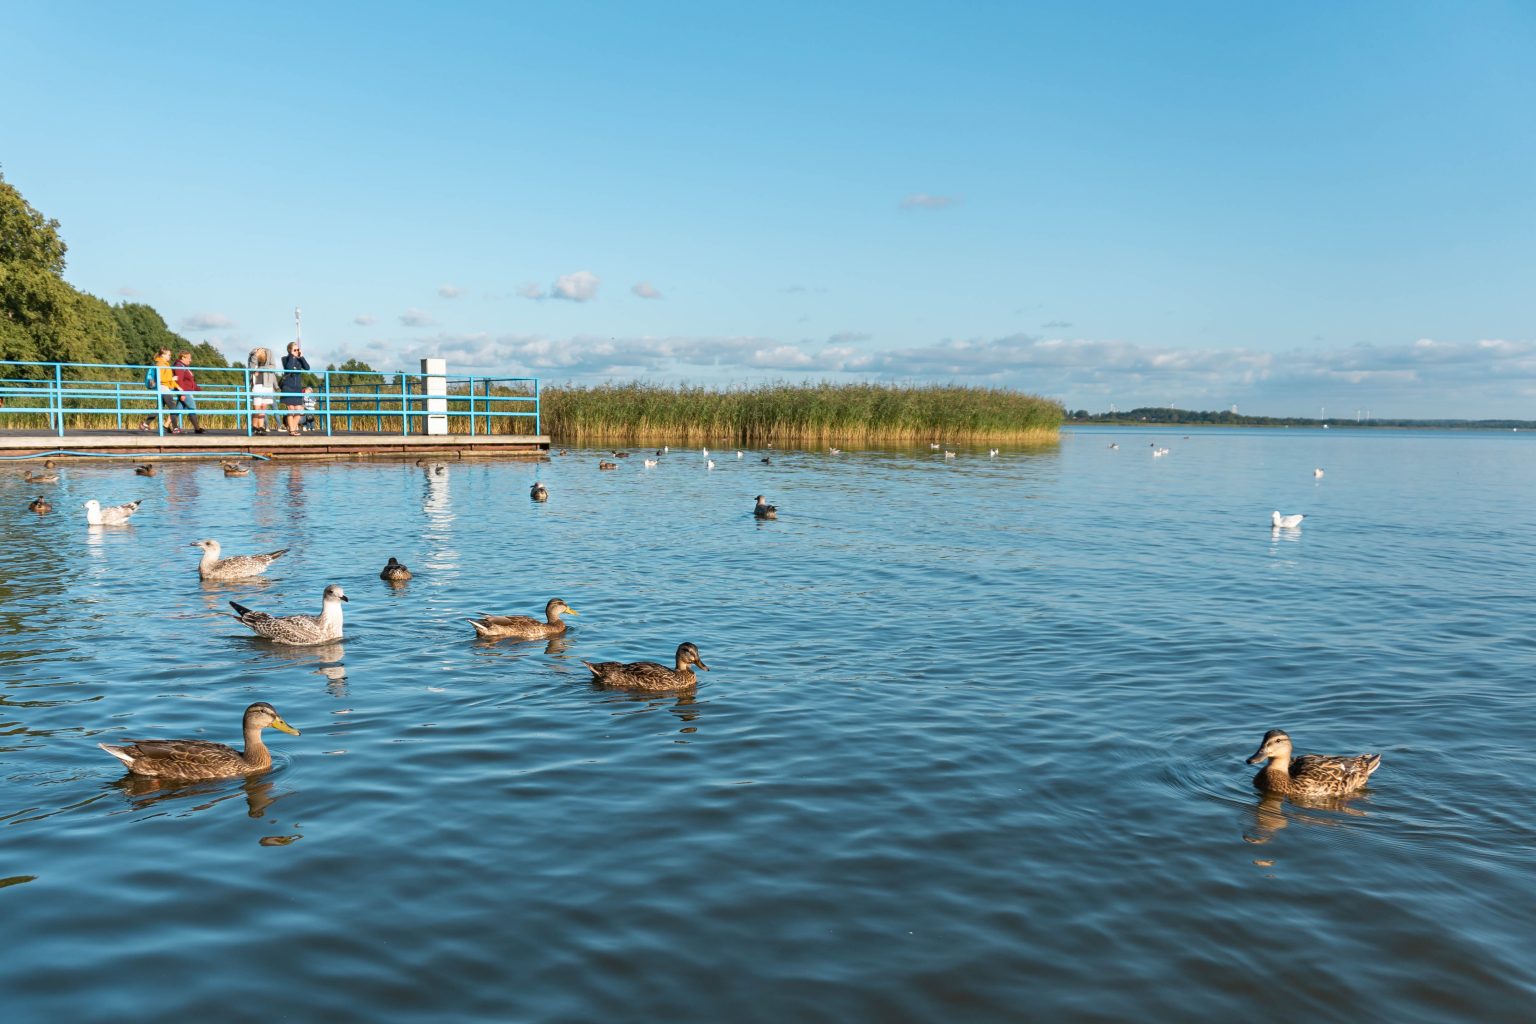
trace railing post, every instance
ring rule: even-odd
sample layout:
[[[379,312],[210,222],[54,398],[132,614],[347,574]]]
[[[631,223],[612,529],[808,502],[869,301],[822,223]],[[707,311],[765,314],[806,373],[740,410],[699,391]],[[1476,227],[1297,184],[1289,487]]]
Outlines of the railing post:
[[[534,402],[535,436],[542,436],[541,409],[540,384],[539,378],[534,378]]]
[[[469,397],[469,433],[472,437],[476,435],[475,414],[475,379],[472,375],[469,379],[469,385],[468,389]]]
[[[404,371],[397,371],[401,382],[402,397],[401,402],[402,436],[409,436],[410,432],[409,427],[408,409],[409,383]]]
[[[64,437],[64,404],[62,384],[62,365],[54,362],[54,385],[57,407],[57,433],[59,437]]]

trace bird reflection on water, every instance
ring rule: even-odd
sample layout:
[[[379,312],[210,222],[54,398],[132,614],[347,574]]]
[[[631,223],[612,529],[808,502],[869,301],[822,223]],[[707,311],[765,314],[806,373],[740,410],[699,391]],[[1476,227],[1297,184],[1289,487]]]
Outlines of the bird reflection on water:
[[[253,819],[262,819],[276,802],[292,794],[293,790],[278,792],[270,772],[235,779],[184,781],[147,777],[130,774],[106,783],[106,787],[119,789],[133,811],[153,811],[157,814],[184,816],[204,811],[243,795],[247,806],[247,816]],[[198,801],[189,805],[174,803],[183,800]]]

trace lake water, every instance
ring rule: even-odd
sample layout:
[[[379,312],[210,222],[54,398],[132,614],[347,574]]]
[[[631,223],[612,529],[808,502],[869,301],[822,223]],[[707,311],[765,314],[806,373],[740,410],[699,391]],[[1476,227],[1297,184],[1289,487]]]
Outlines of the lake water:
[[[1536,683],[1536,449],[1528,433],[1086,430],[1042,450],[779,452],[717,453],[713,472],[693,449],[599,473],[594,450],[536,465],[506,462],[266,464],[244,479],[188,462],[139,479],[122,463],[65,466],[51,517],[24,511],[38,487],[5,470],[0,727],[0,1000],[7,1022],[142,1019],[501,1021],[1531,1020],[1536,1000],[1532,688]],[[304,735],[267,734],[278,764],[263,777],[159,790],[131,783],[96,743],[178,735],[238,743],[241,709],[267,699]],[[1259,797],[1244,759],[1278,726],[1304,751],[1383,754],[1369,791],[1335,808],[1302,807]],[[227,615],[230,598],[275,613],[313,612],[328,582],[348,591],[346,642],[309,651],[265,646]],[[640,698],[593,689],[581,660],[662,660],[690,639],[710,666],[694,696]],[[536,613],[556,595],[579,611],[563,644],[478,642],[464,618],[481,613]],[[292,548],[261,584],[199,584],[191,542],[207,536],[233,554]],[[80,502],[148,499],[130,527],[86,529]],[[390,555],[417,573],[401,590],[376,578]],[[1271,533],[1273,509],[1307,514],[1300,531]],[[757,493],[781,507],[776,523],[750,517]],[[552,492],[545,506],[526,498],[536,477]]]

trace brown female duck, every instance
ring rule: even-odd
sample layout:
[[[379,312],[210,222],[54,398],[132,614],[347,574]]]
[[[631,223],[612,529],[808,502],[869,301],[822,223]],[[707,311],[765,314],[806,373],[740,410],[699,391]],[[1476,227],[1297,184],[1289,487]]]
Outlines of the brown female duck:
[[[1365,786],[1372,773],[1381,766],[1380,754],[1366,754],[1355,756],[1331,756],[1307,754],[1292,759],[1292,740],[1283,730],[1273,729],[1266,733],[1258,750],[1246,762],[1250,764],[1269,762],[1255,776],[1253,782],[1258,789],[1291,797],[1310,798],[1336,797],[1351,793]]]
[[[478,619],[468,619],[479,637],[489,639],[513,638],[520,639],[542,639],[563,634],[567,628],[567,624],[560,620],[563,614],[579,615],[562,600],[555,598],[546,603],[544,623],[528,616],[507,616],[485,615]]]
[[[707,671],[708,667],[702,660],[697,648],[692,642],[684,642],[677,648],[674,669],[654,662],[619,663],[615,662],[598,663],[582,662],[592,671],[594,683],[607,687],[656,692],[690,689],[696,686],[697,678],[689,666],[694,665]]]
[[[97,744],[120,761],[134,774],[160,778],[185,780],[236,777],[265,770],[272,765],[271,755],[261,738],[261,731],[269,726],[297,737],[300,731],[287,724],[271,705],[265,702],[256,702],[246,709],[243,719],[245,749],[239,752],[223,744],[191,739],[139,740],[124,746]]]

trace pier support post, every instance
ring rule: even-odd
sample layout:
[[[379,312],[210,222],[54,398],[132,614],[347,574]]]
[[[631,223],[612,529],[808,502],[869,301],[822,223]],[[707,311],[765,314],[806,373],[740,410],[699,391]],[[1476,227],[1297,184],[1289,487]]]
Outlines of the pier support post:
[[[424,379],[426,400],[426,434],[438,436],[448,435],[446,360],[439,358],[422,358],[421,363],[421,372],[425,375]]]

